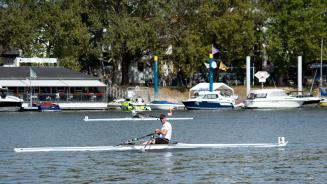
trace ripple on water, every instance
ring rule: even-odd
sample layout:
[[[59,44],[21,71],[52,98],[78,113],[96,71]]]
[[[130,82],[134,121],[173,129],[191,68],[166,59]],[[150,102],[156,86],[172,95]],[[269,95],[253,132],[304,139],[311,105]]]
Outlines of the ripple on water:
[[[172,122],[174,129],[173,139],[180,142],[195,143],[267,143],[276,142],[277,136],[285,136],[289,142],[287,148],[238,148],[178,150],[142,152],[138,151],[114,152],[74,152],[40,153],[13,153],[13,148],[18,147],[114,145],[124,140],[150,132],[155,128],[160,126],[160,122],[82,122],[83,117],[91,113],[87,112],[37,113],[17,113],[15,115],[2,113],[0,136],[0,183],[153,183],[157,181],[162,181],[161,183],[299,183],[325,183],[327,179],[326,173],[327,165],[327,125],[325,121],[326,110],[320,109],[295,109],[297,110],[273,111],[201,111],[176,111],[174,115],[181,117],[194,116],[196,120],[184,122]],[[92,112],[92,118],[115,117],[126,117],[128,113],[116,112]]]

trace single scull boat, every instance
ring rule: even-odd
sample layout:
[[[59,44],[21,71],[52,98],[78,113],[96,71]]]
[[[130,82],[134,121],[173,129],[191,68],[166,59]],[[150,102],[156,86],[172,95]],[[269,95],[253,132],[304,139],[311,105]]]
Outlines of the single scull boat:
[[[152,117],[146,118],[128,118],[130,117],[122,118],[109,118],[95,119],[91,119],[87,117],[89,116],[85,116],[84,121],[157,121],[161,119]],[[192,120],[195,118],[191,117],[189,118],[166,118],[169,120]]]
[[[117,151],[140,150],[142,151],[147,150],[157,150],[180,149],[186,149],[221,148],[237,148],[244,147],[263,148],[278,147],[282,147],[286,146],[288,142],[286,141],[284,137],[278,137],[278,143],[276,144],[269,143],[239,144],[189,144],[185,143],[165,144],[144,145],[142,144],[133,145],[129,145],[105,146],[82,147],[46,147],[24,148],[14,148],[14,152],[49,152],[70,151]]]

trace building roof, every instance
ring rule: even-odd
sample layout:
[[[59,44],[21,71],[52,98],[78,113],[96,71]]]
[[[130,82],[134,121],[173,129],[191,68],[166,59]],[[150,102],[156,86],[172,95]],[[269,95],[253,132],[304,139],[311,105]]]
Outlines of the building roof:
[[[0,80],[24,80],[28,78],[30,78],[30,68],[34,71],[36,75],[36,79],[40,79],[40,80],[44,79],[63,80],[98,80],[98,78],[82,73],[71,70],[66,68],[60,67],[0,67]]]
[[[107,86],[103,83],[97,80],[27,80],[29,79],[23,80],[11,80],[13,79],[5,80],[1,80],[0,78],[0,86],[11,87],[105,87]]]

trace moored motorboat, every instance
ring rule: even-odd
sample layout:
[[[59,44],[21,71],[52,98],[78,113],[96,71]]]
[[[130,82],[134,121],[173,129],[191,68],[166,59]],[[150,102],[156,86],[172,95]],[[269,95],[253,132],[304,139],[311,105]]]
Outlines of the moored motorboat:
[[[252,90],[248,96],[244,103],[245,108],[268,108],[266,109],[275,108],[297,108],[301,106],[304,102],[304,99],[293,97],[287,95],[284,90],[280,89],[260,89],[256,90]]]
[[[0,112],[8,112],[19,111],[23,108],[22,107],[23,100],[17,97],[12,95],[8,95],[8,89],[6,88],[2,88],[0,85]]]
[[[186,109],[191,110],[207,110],[228,109],[233,109],[235,106],[235,101],[238,97],[234,95],[234,90],[230,87],[223,83],[213,83],[213,90],[211,93],[209,90],[209,83],[199,83],[199,84],[191,88],[189,94],[189,99],[184,101],[182,101],[185,106]]]

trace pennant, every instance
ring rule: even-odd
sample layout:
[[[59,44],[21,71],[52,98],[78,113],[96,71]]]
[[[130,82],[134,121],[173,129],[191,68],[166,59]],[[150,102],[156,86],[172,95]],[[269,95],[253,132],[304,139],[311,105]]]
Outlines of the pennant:
[[[215,53],[221,52],[219,50],[212,45],[212,52],[211,50],[212,54],[217,54]]]
[[[229,68],[224,64],[223,63],[221,60],[219,67],[220,70],[227,71]]]

